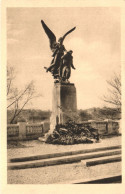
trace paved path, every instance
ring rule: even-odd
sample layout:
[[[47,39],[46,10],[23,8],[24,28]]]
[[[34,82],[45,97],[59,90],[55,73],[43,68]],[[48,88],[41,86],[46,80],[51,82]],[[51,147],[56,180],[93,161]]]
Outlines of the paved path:
[[[78,179],[91,179],[100,176],[100,174],[104,174],[104,176],[110,175],[110,173],[112,174],[121,173],[121,162],[114,163],[110,163],[96,166],[89,167],[85,167],[82,163],[83,162],[78,162],[80,163],[67,164],[37,168],[24,169],[18,170],[8,170],[7,175],[8,181],[7,179],[8,184],[56,184],[64,182],[67,183],[70,181],[74,181]],[[119,136],[120,137],[116,137],[105,139],[103,139],[100,143],[88,144],[66,145],[53,145],[42,143],[39,141],[30,141],[20,142],[26,147],[24,148],[19,148],[9,149],[7,150],[8,158],[22,157],[27,156],[36,155],[40,155],[50,153],[70,151],[77,150],[87,149],[101,147],[114,146],[121,145],[121,137]]]
[[[45,154],[54,153],[77,150],[88,149],[102,147],[114,146],[121,145],[121,136],[117,136],[119,137],[114,137],[106,139],[102,139],[100,143],[86,144],[67,145],[57,145],[47,144],[43,143],[38,140],[31,141],[27,141],[19,142],[26,147],[23,148],[12,148],[7,150],[7,153],[8,159],[11,158],[21,157],[28,156],[40,155]]]
[[[8,170],[8,178],[7,183],[10,184],[53,184],[65,182],[65,183],[69,183],[70,181],[74,181],[80,179],[84,179],[84,180],[88,179],[92,179],[97,177],[101,175],[105,175],[104,176],[112,174],[121,173],[121,163],[119,162],[115,163],[113,163],[101,165],[90,167],[86,167],[81,163],[68,164],[62,165],[52,166],[37,168],[28,169],[16,170]]]

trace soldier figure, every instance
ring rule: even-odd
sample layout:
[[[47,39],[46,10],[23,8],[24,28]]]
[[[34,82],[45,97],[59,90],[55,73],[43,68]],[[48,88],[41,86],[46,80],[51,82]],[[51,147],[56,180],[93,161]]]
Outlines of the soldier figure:
[[[75,69],[75,68],[73,64],[73,56],[72,55],[73,51],[71,50],[67,52],[62,58],[61,74],[62,80],[68,82],[68,80],[71,74],[71,68]]]

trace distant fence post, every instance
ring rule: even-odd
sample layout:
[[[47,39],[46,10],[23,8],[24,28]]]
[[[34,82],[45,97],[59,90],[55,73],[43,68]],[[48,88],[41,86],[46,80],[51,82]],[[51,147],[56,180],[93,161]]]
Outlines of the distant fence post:
[[[118,127],[119,134],[122,134],[122,129],[121,124],[121,120],[118,121],[118,125],[119,129]]]
[[[47,133],[50,129],[50,122],[48,121],[44,121],[46,122],[41,122],[43,125],[43,133]]]
[[[93,128],[97,128],[97,124],[96,124],[95,120],[93,120],[91,121],[91,125]]]
[[[108,134],[111,134],[113,132],[113,128],[112,121],[109,120],[108,123]]]
[[[18,122],[19,128],[19,140],[23,140],[26,139],[26,122]]]

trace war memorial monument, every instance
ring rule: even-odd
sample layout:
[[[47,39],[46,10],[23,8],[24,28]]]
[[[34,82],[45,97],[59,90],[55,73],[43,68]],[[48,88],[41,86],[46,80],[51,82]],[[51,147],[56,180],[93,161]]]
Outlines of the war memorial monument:
[[[46,72],[50,72],[52,75],[54,79],[53,97],[52,102],[52,110],[51,123],[52,129],[49,130],[51,131],[58,124],[64,124],[71,118],[75,115],[77,111],[77,107],[76,90],[74,83],[70,83],[69,79],[71,75],[71,69],[75,69],[74,65],[73,64],[73,57],[72,55],[73,51],[71,50],[67,51],[64,45],[63,44],[64,40],[66,37],[68,35],[76,29],[76,27],[73,28],[66,33],[61,37],[59,39],[57,43],[56,37],[54,34],[48,27],[44,22],[45,21],[41,20],[42,25],[45,32],[49,39],[50,44],[50,48],[53,54],[52,55],[52,59],[51,63],[49,67],[44,67],[46,70]]]

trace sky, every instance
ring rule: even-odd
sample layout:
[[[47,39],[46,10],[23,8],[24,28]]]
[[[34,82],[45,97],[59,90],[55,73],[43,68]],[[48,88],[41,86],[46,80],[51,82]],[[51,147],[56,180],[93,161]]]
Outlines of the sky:
[[[50,66],[52,51],[50,50],[48,38],[43,29],[41,23],[42,19],[54,33],[56,35],[57,39],[66,33],[67,31],[76,26],[75,30],[65,38],[64,43],[66,50],[73,50],[73,63],[77,70],[72,70],[71,75],[70,82],[75,84],[77,95],[77,109],[85,109],[95,107],[101,107],[105,106],[104,102],[101,99],[103,95],[107,93],[107,88],[108,86],[106,80],[110,80],[114,73],[120,72],[121,52],[120,12],[120,8],[114,7],[88,7],[76,8],[78,7],[70,8],[50,8],[7,8],[7,65],[15,67],[17,73],[16,75],[15,84],[19,89],[23,89],[27,83],[28,83],[34,79],[37,92],[42,94],[41,98],[34,99],[26,108],[33,108],[45,110],[52,110],[52,92],[54,81],[50,73],[46,73],[44,66]]]

